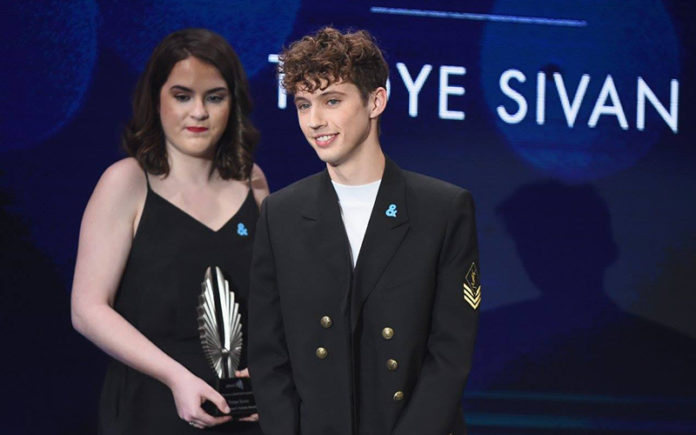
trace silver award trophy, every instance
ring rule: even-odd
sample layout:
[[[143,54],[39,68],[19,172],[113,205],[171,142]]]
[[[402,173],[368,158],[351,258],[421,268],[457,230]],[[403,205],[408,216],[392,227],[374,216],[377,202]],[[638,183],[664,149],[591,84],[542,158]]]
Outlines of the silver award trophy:
[[[217,389],[225,398],[231,410],[229,414],[238,417],[247,416],[256,412],[256,406],[248,378],[236,378],[234,375],[239,365],[243,345],[241,316],[234,292],[229,289],[229,284],[218,267],[214,271],[208,266],[201,286],[202,288],[197,309],[198,317],[198,327],[202,348],[205,356],[217,376]],[[206,402],[205,410],[213,415],[222,415],[218,408]]]

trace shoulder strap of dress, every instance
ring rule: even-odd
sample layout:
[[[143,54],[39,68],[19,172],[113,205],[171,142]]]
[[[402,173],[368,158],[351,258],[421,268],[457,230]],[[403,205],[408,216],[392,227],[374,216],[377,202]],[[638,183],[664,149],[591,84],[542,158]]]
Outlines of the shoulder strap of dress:
[[[151,187],[149,181],[149,177],[147,172],[144,168],[143,170],[146,180],[147,188],[149,192],[151,189]]]
[[[249,194],[255,201],[254,190],[252,184],[252,180],[251,175],[250,173],[248,180],[248,184]]]

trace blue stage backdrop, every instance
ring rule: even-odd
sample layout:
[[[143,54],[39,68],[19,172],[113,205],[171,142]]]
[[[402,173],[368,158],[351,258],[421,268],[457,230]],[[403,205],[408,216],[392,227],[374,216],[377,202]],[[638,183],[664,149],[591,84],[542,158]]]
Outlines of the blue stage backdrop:
[[[471,190],[477,203],[483,288],[482,316],[473,370],[462,402],[472,434],[658,433],[696,433],[696,78],[696,6],[688,0],[577,0],[573,1],[489,0],[470,2],[395,0],[336,2],[319,1],[187,1],[48,0],[37,2],[4,2],[0,15],[4,38],[0,45],[2,104],[0,120],[0,323],[3,335],[1,433],[94,434],[98,398],[106,357],[70,328],[68,303],[81,214],[100,173],[124,154],[119,148],[119,132],[130,116],[130,94],[152,48],[166,34],[184,27],[207,27],[225,36],[239,53],[249,75],[255,107],[253,118],[263,136],[256,156],[274,191],[323,168],[298,129],[292,101],[279,90],[274,70],[281,46],[324,25],[371,30],[384,49],[390,67],[389,98],[381,139],[386,153],[404,168],[432,175]]]

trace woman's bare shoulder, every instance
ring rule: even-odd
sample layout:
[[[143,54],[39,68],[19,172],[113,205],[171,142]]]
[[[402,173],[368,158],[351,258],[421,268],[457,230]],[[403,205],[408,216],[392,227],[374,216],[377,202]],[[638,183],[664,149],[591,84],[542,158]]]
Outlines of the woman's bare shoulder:
[[[145,173],[135,158],[127,157],[114,163],[107,168],[102,175],[96,187],[93,195],[105,200],[110,203],[117,203],[123,205],[134,205],[139,203],[146,193],[147,185]]]

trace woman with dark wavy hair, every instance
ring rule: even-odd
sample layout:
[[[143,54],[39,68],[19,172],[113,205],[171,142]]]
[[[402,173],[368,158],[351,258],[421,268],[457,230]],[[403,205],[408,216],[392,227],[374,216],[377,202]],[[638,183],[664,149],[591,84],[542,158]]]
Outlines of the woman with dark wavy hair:
[[[236,53],[222,37],[205,29],[186,29],[170,34],[156,47],[133,95],[133,117],[123,133],[123,144],[130,157],[114,163],[102,174],[83,216],[72,294],[72,320],[75,328],[113,358],[107,371],[100,404],[99,432],[103,434],[190,434],[207,427],[210,433],[260,433],[257,414],[236,421],[230,416],[213,416],[202,408],[207,400],[223,414],[230,412],[225,399],[212,387],[217,377],[204,356],[198,333],[197,306],[205,271],[209,266],[220,267],[240,303],[241,316],[246,317],[251,249],[260,202],[268,195],[268,187],[261,169],[253,163],[252,152],[259,136],[249,119],[251,105],[245,73]],[[249,377],[244,351],[236,377]]]

